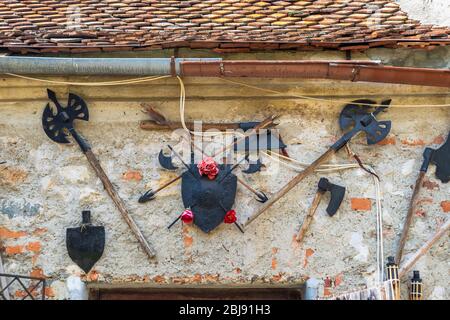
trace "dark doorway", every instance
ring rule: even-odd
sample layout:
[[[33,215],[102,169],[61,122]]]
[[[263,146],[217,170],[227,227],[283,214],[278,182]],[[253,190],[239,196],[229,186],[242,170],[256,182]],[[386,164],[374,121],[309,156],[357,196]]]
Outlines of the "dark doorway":
[[[118,288],[98,287],[89,289],[89,299],[94,300],[207,300],[292,300],[302,300],[302,289],[299,285],[298,287],[263,287],[259,288],[241,287],[209,287],[169,288]]]

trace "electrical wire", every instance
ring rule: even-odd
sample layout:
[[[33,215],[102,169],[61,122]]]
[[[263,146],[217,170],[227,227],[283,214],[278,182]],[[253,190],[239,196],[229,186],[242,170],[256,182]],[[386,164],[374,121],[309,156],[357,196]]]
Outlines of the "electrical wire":
[[[216,77],[223,81],[232,83],[257,90],[276,94],[280,94],[291,97],[306,100],[321,102],[325,102],[333,104],[351,104],[364,106],[368,104],[362,103],[358,103],[351,101],[334,100],[330,99],[318,98],[309,96],[294,94],[286,93],[276,90],[263,88],[253,85],[248,84],[246,83],[228,79],[221,77]],[[415,107],[419,108],[434,107],[439,108],[446,107],[450,107],[450,104],[420,105],[402,105],[390,104],[388,108],[415,108]],[[449,97],[450,99],[450,92]]]
[[[4,73],[7,75],[28,80],[47,83],[56,84],[68,85],[83,86],[112,86],[141,83],[158,80],[171,77],[170,75],[160,76],[143,77],[130,79],[112,81],[102,82],[72,82],[53,80],[39,78],[21,75],[16,74],[12,73]]]
[[[381,283],[384,281],[384,256],[383,223],[382,200],[382,193],[378,174],[376,172],[371,166],[364,164],[365,170],[369,172],[372,176],[375,187],[376,211],[376,222],[377,244],[376,262],[377,266],[376,270],[377,274],[378,282]],[[299,172],[305,170],[303,169],[311,164],[306,163],[278,154],[276,158],[272,154],[265,151],[261,153],[277,162],[294,170]],[[326,173],[351,169],[363,169],[359,163],[345,163],[343,164],[325,164],[318,167],[314,172],[322,173]],[[350,155],[355,156],[347,143],[346,148]],[[285,162],[288,160],[296,165]]]

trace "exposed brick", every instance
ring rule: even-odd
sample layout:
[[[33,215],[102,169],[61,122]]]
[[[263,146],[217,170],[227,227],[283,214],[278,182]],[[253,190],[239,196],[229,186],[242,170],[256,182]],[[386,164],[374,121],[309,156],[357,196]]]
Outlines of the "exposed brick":
[[[100,275],[96,270],[92,270],[87,274],[86,279],[87,281],[94,282],[98,281]]]
[[[185,248],[190,248],[192,246],[193,242],[193,237],[189,235],[189,231],[188,227],[184,225],[183,228],[183,241]]]
[[[140,171],[131,170],[124,173],[123,172],[122,178],[127,181],[141,181],[142,179],[142,175]]]
[[[388,137],[379,142],[378,141],[378,145],[396,145],[396,139],[393,135],[392,137]]]
[[[439,184],[428,179],[424,179],[423,183],[422,184],[423,187],[429,190],[433,190],[435,189],[439,190]]]
[[[6,255],[13,255],[23,253],[24,249],[24,247],[20,245],[16,245],[18,246],[9,246],[5,247],[5,251]]]
[[[26,249],[29,251],[34,252],[40,252],[41,248],[41,243],[37,241],[35,242],[31,242],[26,245]]]
[[[22,231],[13,231],[8,229],[4,227],[0,227],[0,238],[3,239],[15,239],[26,236],[27,235],[26,232]]]
[[[40,268],[35,267],[35,269],[34,267],[30,273],[31,278],[32,277],[43,278],[45,277],[43,270]]]
[[[202,281],[202,275],[198,274],[195,274],[192,278],[192,282],[197,283],[201,283]]]
[[[50,298],[55,297],[55,294],[53,288],[49,287],[46,287],[45,290],[45,296]]]
[[[372,203],[370,199],[364,198],[352,198],[351,201],[351,206],[352,210],[361,211],[370,211],[372,206]]]
[[[158,275],[154,277],[153,280],[154,282],[159,283],[165,283],[166,281],[165,277],[160,275]]]
[[[309,248],[308,247],[305,251],[305,256],[304,260],[303,267],[306,267],[308,263],[308,258],[312,256],[313,255],[315,251],[313,249]]]
[[[441,202],[441,207],[442,209],[445,213],[450,212],[450,201],[448,200],[444,201]]]
[[[33,237],[34,236],[38,236],[43,234],[47,232],[49,230],[46,228],[38,228],[36,229],[32,232]]]
[[[27,295],[26,291],[22,290],[16,290],[14,294],[15,297],[18,298],[23,298],[27,296]]]
[[[403,145],[414,146],[424,146],[425,144],[424,140],[420,139],[404,139],[400,141]]]
[[[275,270],[277,267],[278,263],[276,257],[273,257],[271,262],[271,266],[272,270]]]

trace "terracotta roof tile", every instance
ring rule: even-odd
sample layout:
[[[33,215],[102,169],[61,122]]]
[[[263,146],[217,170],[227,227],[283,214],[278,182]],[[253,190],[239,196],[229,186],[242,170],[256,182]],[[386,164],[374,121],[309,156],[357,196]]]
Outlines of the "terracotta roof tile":
[[[358,50],[378,46],[407,46],[409,42],[414,48],[450,44],[450,29],[445,27],[435,27],[431,25],[421,25],[418,21],[410,19],[393,0],[290,0],[283,1],[261,0],[75,0],[0,0],[0,46],[18,53],[37,52],[96,52],[101,51],[146,50],[180,47],[216,49],[215,52],[247,52],[251,50],[330,48],[345,50]]]

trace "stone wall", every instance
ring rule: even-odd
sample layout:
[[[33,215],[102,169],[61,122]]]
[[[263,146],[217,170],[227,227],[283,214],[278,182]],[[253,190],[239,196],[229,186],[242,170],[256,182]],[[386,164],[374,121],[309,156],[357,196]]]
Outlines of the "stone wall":
[[[446,0],[396,0],[400,5],[401,9],[408,14],[410,18],[418,20],[425,24],[430,24],[443,25],[450,26],[450,18],[449,14],[450,10],[450,3]]]
[[[0,160],[8,162],[0,166],[0,236],[5,245],[4,264],[7,272],[28,275],[45,275],[49,282],[48,297],[56,299],[84,298],[83,284],[164,286],[185,285],[262,285],[274,286],[302,284],[306,278],[330,279],[333,287],[320,289],[320,295],[344,292],[369,285],[375,281],[376,241],[375,193],[372,178],[359,169],[327,174],[330,181],[347,186],[346,197],[337,215],[331,218],[325,214],[326,199],[319,207],[309,235],[300,247],[293,238],[313,198],[320,174],[312,175],[248,227],[244,235],[233,226],[223,224],[210,234],[204,234],[197,227],[177,224],[170,231],[165,227],[183,210],[179,183],[165,190],[153,202],[138,205],[137,198],[145,189],[158,187],[176,175],[159,168],[157,158],[158,151],[168,143],[175,143],[170,132],[152,132],[139,130],[138,121],[147,118],[141,111],[140,103],[147,102],[158,108],[169,119],[178,121],[178,83],[173,79],[131,86],[109,87],[92,87],[49,85],[64,102],[69,91],[78,94],[88,102],[91,118],[89,122],[77,122],[77,128],[91,142],[93,149],[145,236],[157,250],[157,258],[151,262],[147,259],[77,146],[55,144],[47,138],[41,127],[41,114],[46,102],[46,84],[3,76],[0,88]],[[364,97],[378,100],[392,97],[394,105],[415,104],[449,104],[448,90],[435,88],[328,81],[279,80],[238,80],[261,87],[278,90],[284,93],[276,96],[216,79],[185,79],[187,93],[186,120],[221,121],[260,120],[274,113],[282,115],[279,126],[290,156],[303,162],[312,162],[340,135],[337,119],[343,104],[292,99],[289,94],[311,95],[318,98],[351,100]],[[425,146],[438,146],[449,132],[450,108],[407,108],[395,107],[381,117],[393,121],[392,133],[383,144],[367,147],[360,136],[352,143],[351,148],[378,171],[382,181],[385,257],[394,253]],[[416,251],[444,219],[448,219],[450,186],[436,180],[433,167],[429,170],[419,201],[406,251],[406,257]],[[82,209],[92,209],[93,223],[106,227],[107,243],[103,257],[88,275],[83,275],[66,254],[65,228],[79,225]],[[450,298],[448,283],[449,252],[447,239],[442,239],[415,266],[423,276],[426,299]],[[288,168],[273,174],[276,164],[265,158],[266,172],[249,176],[240,174],[245,180],[270,195],[280,189],[296,173]],[[246,189],[239,187],[235,205],[240,221],[244,221],[259,205]],[[332,159],[333,164],[351,162],[344,150]],[[58,78],[67,81],[103,81],[113,79],[87,78]],[[12,292],[18,297],[24,294],[20,290]]]

